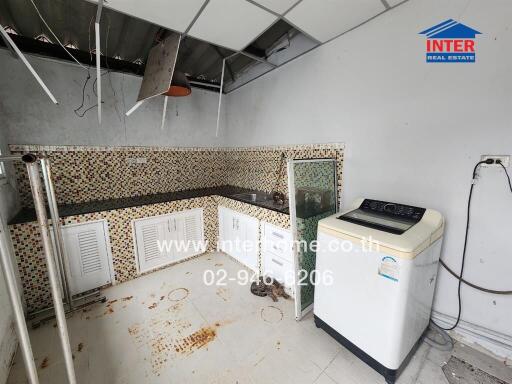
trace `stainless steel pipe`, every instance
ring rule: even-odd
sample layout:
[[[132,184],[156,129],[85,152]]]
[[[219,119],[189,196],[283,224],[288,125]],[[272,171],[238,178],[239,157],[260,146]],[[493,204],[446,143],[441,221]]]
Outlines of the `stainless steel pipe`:
[[[69,262],[65,251],[63,238],[55,192],[51,173],[50,162],[47,158],[43,158],[40,160],[47,197],[50,214],[52,222],[52,227],[55,243],[56,258],[60,272],[62,285],[66,302],[69,306],[69,310],[72,311],[74,306],[73,305],[72,296],[69,284],[71,275],[69,266]]]
[[[23,160],[26,164],[34,202],[37,218],[41,232],[44,255],[46,260],[51,292],[54,306],[61,345],[63,351],[67,375],[69,384],[77,384],[68,332],[63,302],[57,275],[57,269],[55,263],[53,249],[49,231],[43,191],[39,175],[39,171],[36,156],[29,154],[23,156]]]
[[[22,156],[20,155],[5,155],[1,156],[0,154],[0,161],[6,161],[21,160],[22,158]]]

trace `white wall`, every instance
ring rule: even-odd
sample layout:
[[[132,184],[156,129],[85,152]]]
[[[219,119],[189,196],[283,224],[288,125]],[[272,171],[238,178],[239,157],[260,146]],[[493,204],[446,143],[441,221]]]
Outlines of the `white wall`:
[[[343,205],[360,196],[400,202],[437,209],[446,216],[446,234],[442,258],[454,268],[459,269],[463,242],[467,197],[473,166],[483,154],[512,154],[512,27],[512,2],[505,0],[411,0],[405,4],[287,65],[228,95],[226,140],[229,145],[251,145],[338,142],[346,142]],[[496,289],[511,289],[512,255],[508,241],[511,233],[512,195],[507,190],[504,172],[498,169],[482,170],[475,192],[471,232],[465,276],[470,281]],[[477,41],[477,64],[425,64],[425,39],[418,32],[453,17],[482,32]],[[463,320],[497,333],[496,338],[512,342],[512,297],[493,296],[463,287]],[[456,281],[443,270],[440,274],[435,302],[435,311],[455,316],[457,308]]]
[[[20,60],[14,59],[6,50],[0,49],[0,116],[5,127],[8,144],[84,145],[113,146],[216,146],[221,140],[215,138],[218,98],[216,93],[194,88],[190,97],[169,99],[166,127],[161,131],[161,121],[164,97],[157,97],[148,101],[127,118],[124,113],[135,104],[142,78],[133,75],[113,73],[103,76],[102,86],[104,97],[102,126],[98,125],[96,109],[91,110],[82,118],[76,116],[73,110],[81,105],[83,85],[87,75],[86,71],[74,64],[32,56],[28,56],[29,60],[58,100],[60,105],[54,105],[40,87]],[[93,106],[97,101],[92,89],[95,72],[94,67],[91,71],[92,75],[86,89],[86,106]]]

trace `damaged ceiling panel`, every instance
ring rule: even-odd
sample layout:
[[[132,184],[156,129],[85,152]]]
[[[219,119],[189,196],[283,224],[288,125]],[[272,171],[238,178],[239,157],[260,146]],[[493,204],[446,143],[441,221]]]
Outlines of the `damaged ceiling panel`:
[[[183,33],[175,69],[185,74],[192,86],[217,91],[220,85],[223,59],[228,58],[226,62],[223,91],[229,92],[311,50],[336,34],[379,13],[385,8],[382,0],[332,0],[329,15],[325,15],[325,9],[314,0],[109,0],[105,2],[100,24],[101,66],[109,70],[143,75],[151,48],[168,35],[176,32]],[[15,43],[23,52],[42,55],[68,61],[72,60],[62,48],[40,18],[34,5],[39,9],[41,15],[56,35],[82,64],[94,66],[95,42],[94,24],[98,2],[81,0],[1,0],[0,5],[0,25],[6,27]],[[347,8],[358,12],[346,13]],[[0,39],[0,46],[6,44]]]
[[[254,58],[252,59],[242,55],[238,55],[227,61],[228,66],[232,66],[236,75],[230,78],[225,76],[225,85],[224,90],[228,93],[272,70],[277,67],[309,51],[319,45],[319,43],[305,35],[283,20],[280,20],[264,33],[248,47],[243,52],[248,53]],[[257,58],[261,60],[254,60]]]

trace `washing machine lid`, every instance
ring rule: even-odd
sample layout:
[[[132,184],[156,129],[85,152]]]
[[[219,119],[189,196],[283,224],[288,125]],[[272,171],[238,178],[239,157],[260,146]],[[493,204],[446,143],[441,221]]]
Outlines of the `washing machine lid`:
[[[441,214],[434,210],[369,199],[357,199],[350,210],[329,217],[319,222],[319,230],[343,239],[370,246],[373,251],[377,247],[378,251],[404,258],[413,258],[442,236],[444,228],[444,220]]]

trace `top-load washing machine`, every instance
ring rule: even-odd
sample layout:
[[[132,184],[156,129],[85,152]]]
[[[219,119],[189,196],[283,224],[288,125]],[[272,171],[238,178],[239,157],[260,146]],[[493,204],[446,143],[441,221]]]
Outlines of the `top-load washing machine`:
[[[444,220],[441,214],[433,210],[375,200],[359,199],[348,212],[331,216],[320,221],[318,225],[318,245],[316,261],[317,279],[315,290],[314,313],[316,325],[322,328],[357,356],[385,377],[387,383],[393,383],[414,353],[428,327],[430,318],[444,226]],[[330,274],[332,278],[321,278]]]

